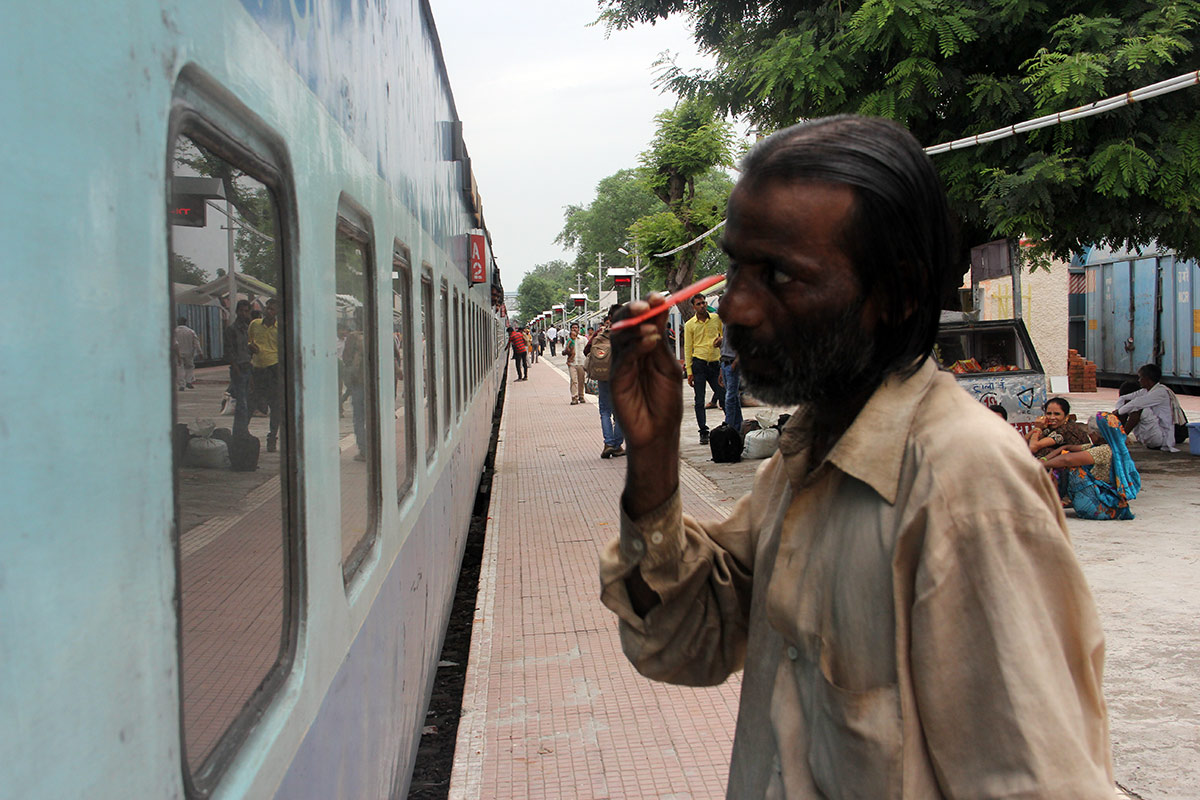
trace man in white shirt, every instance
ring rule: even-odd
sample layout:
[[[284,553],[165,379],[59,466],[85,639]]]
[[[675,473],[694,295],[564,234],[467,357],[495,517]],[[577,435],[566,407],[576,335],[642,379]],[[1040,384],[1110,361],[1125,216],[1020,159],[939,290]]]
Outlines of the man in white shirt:
[[[180,392],[194,388],[195,372],[195,358],[204,355],[198,334],[188,326],[186,317],[180,316],[177,320],[177,325],[173,333],[173,347],[175,358],[177,388]]]
[[[1139,442],[1151,449],[1160,449],[1170,452],[1178,452],[1175,446],[1173,409],[1169,389],[1160,382],[1161,370],[1156,364],[1147,364],[1138,370],[1138,383],[1142,388],[1135,392],[1119,397],[1114,413],[1118,415],[1127,431],[1135,434]]]
[[[547,329],[546,334],[552,356],[556,356],[556,349],[558,334],[557,328],[552,325]]]

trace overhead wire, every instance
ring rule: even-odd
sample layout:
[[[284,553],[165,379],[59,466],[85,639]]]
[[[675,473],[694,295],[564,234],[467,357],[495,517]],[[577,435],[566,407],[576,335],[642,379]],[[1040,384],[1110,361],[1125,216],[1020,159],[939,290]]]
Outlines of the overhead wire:
[[[952,151],[961,150],[1043,128],[1092,116],[1148,99],[1200,84],[1200,69],[1128,92],[1064,111],[1046,115],[983,133],[924,148],[924,152],[930,156]],[[727,223],[723,220],[717,225],[686,243],[670,250],[651,256],[657,258],[667,257],[690,247],[716,232]]]

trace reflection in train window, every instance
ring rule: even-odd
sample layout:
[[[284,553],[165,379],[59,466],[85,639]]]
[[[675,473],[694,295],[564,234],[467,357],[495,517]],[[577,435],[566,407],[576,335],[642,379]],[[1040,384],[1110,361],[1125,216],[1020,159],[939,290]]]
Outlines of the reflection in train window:
[[[178,596],[184,753],[191,787],[205,787],[213,782],[280,681],[294,642],[293,588],[296,551],[289,501],[294,426],[289,411],[291,366],[284,238],[278,201],[279,177],[245,166],[235,147],[196,122],[191,136],[178,136],[173,145],[169,217],[173,332],[171,340],[175,506],[178,537]]]
[[[380,489],[377,413],[376,346],[377,339],[372,256],[365,221],[357,218],[354,224],[344,217],[338,217],[334,254],[335,292],[332,300],[335,313],[338,359],[338,395],[336,437],[329,445],[339,465],[341,550],[343,577],[347,583],[352,578],[376,538]]]
[[[450,335],[448,284],[443,280],[440,291],[441,324],[442,332],[441,336],[443,361],[442,374],[444,380],[443,393],[443,415],[446,422],[445,428],[446,436],[450,436],[451,426],[451,398],[453,375],[451,368],[451,351],[452,347]]]
[[[423,405],[427,422],[426,431],[426,461],[432,460],[437,450],[438,432],[436,370],[436,348],[434,322],[434,292],[431,273],[427,271],[422,275],[421,320],[421,328],[423,347]]]
[[[393,256],[392,289],[392,341],[394,368],[393,372],[397,477],[397,499],[403,499],[413,482],[414,449],[413,444],[412,384],[406,371],[411,361],[411,307],[410,300],[411,272],[407,248],[397,244]]]

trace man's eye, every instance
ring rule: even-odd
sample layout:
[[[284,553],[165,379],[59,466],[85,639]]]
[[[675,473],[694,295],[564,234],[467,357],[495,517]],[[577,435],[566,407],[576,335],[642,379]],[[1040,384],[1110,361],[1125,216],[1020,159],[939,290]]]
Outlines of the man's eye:
[[[793,277],[780,270],[772,269],[770,275],[770,282],[774,285],[781,285],[793,281]]]

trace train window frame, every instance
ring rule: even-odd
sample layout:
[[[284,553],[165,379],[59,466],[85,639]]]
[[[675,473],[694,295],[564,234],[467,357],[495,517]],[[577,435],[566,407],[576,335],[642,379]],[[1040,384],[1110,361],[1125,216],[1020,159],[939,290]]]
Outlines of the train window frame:
[[[304,614],[306,534],[303,488],[304,461],[300,456],[304,449],[300,387],[304,376],[303,359],[299,357],[302,325],[298,324],[296,295],[299,224],[294,175],[286,143],[254,114],[206,76],[191,68],[184,68],[178,79],[167,124],[164,197],[171,198],[176,142],[184,136],[254,178],[270,192],[273,198],[280,265],[280,292],[285,316],[283,374],[283,439],[290,445],[283,450],[280,479],[281,501],[283,619],[277,657],[254,692],[224,730],[210,752],[194,771],[189,763],[184,708],[183,556],[181,539],[179,465],[177,456],[172,456],[173,513],[170,535],[174,553],[179,736],[179,760],[184,793],[187,798],[206,798],[212,795],[266,710],[278,701],[296,663]],[[163,229],[166,253],[172,252],[170,219],[164,212]],[[166,299],[168,317],[173,317],[174,298],[168,281]],[[178,398],[171,392],[172,420],[176,416]]]
[[[397,282],[401,284],[404,290],[401,296],[402,336],[401,359],[405,374],[401,381],[404,394],[404,431],[395,430],[395,437],[404,436],[405,445],[405,463],[401,464],[397,458],[397,505],[402,504],[411,495],[416,482],[416,428],[413,345],[413,318],[412,314],[413,276],[411,250],[397,239],[393,244],[392,267],[393,274],[392,283],[393,299]],[[393,392],[393,412],[395,407],[395,396]],[[393,374],[393,387],[397,383]]]
[[[453,430],[452,418],[453,414],[453,388],[454,378],[452,370],[452,361],[450,331],[449,282],[443,278],[440,285],[439,303],[440,309],[440,330],[442,345],[443,378],[445,391],[443,397],[442,410],[444,414],[445,422],[443,433],[444,438],[449,439]]]
[[[421,279],[421,325],[423,346],[422,351],[422,367],[423,405],[426,424],[425,448],[427,465],[432,463],[439,449],[440,439],[438,428],[438,391],[436,345],[437,328],[436,321],[436,301],[432,268],[427,264],[423,264]]]
[[[371,216],[344,193],[339,199],[335,230],[335,243],[340,235],[358,243],[364,250],[364,296],[363,317],[365,328],[363,332],[365,365],[364,410],[366,425],[368,488],[368,519],[366,529],[343,560],[342,573],[344,588],[348,593],[380,538],[382,523],[382,438],[379,422],[381,408],[380,393],[378,302],[378,273]],[[341,466],[339,458],[339,510],[341,499]],[[339,537],[345,535],[339,523]],[[336,270],[336,249],[333,263]]]
[[[461,301],[457,286],[453,290],[453,337],[455,384],[454,398],[456,419],[461,420],[462,414],[464,382],[463,376],[462,339],[461,324],[462,316]]]

